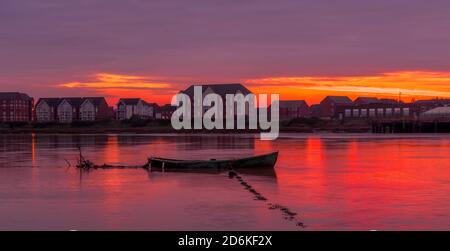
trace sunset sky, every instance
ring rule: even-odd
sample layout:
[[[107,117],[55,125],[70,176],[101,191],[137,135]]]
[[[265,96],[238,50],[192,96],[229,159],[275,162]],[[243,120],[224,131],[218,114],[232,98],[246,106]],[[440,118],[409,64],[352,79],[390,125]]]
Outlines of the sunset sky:
[[[120,97],[144,97],[148,102],[168,103],[172,95],[191,84],[214,83],[242,83],[256,93],[281,93],[281,99],[306,99],[310,104],[319,102],[325,95],[372,96],[398,98],[400,92],[404,101],[415,99],[450,98],[450,0],[381,0],[377,1],[345,0],[336,1],[316,0],[275,1],[271,0],[200,0],[156,1],[133,0],[127,1],[109,0],[71,1],[49,0],[30,1],[20,0],[0,0],[0,91],[18,91],[25,92],[35,97],[78,96],[106,96],[112,106]]]

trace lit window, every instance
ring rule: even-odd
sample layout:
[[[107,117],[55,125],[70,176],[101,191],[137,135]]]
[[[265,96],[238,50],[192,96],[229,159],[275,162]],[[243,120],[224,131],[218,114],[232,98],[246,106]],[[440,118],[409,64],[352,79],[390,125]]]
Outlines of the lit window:
[[[409,116],[410,112],[410,109],[408,108],[403,108],[403,116]]]
[[[387,108],[386,111],[386,116],[392,116],[392,108]]]
[[[345,112],[345,117],[351,117],[351,110],[350,109],[346,109]]]

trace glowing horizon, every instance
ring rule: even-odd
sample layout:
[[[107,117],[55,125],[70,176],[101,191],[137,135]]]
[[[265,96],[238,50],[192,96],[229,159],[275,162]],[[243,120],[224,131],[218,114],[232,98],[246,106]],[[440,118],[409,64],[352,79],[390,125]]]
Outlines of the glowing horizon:
[[[380,98],[392,98],[397,99],[401,96],[402,101],[409,102],[416,99],[450,98],[450,72],[416,71],[399,71],[371,75],[351,76],[302,76],[280,77],[266,77],[239,81],[256,94],[261,93],[279,93],[282,100],[304,99],[310,104],[319,103],[325,96],[336,95],[348,96],[353,99],[362,96],[368,96]],[[160,104],[169,103],[173,95],[186,88],[191,84],[184,81],[171,82],[162,77],[143,76],[107,73],[96,73],[93,80],[87,81],[73,81],[56,85],[60,88],[73,89],[82,89],[106,96],[112,106],[119,98],[136,97]]]

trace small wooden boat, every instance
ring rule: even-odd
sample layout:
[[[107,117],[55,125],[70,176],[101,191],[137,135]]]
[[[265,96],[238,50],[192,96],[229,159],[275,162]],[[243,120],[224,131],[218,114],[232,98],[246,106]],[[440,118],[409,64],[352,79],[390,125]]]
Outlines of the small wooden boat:
[[[273,153],[262,155],[244,158],[237,159],[219,160],[214,159],[206,160],[179,160],[173,159],[159,158],[153,157],[149,159],[151,169],[173,171],[198,170],[208,170],[212,169],[219,170],[225,170],[254,169],[252,170],[273,168],[274,167],[278,157],[278,152],[273,152]]]

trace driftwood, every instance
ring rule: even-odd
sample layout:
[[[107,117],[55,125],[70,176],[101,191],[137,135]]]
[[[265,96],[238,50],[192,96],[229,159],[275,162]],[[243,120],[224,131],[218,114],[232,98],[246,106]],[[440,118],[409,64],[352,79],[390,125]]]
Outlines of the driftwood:
[[[147,164],[141,165],[130,166],[118,165],[111,165],[104,163],[106,164],[100,165],[96,165],[91,161],[85,158],[82,153],[80,146],[79,148],[79,159],[78,157],[76,168],[80,170],[84,170],[87,171],[95,169],[142,169],[149,170],[150,164],[150,162],[145,163]]]

